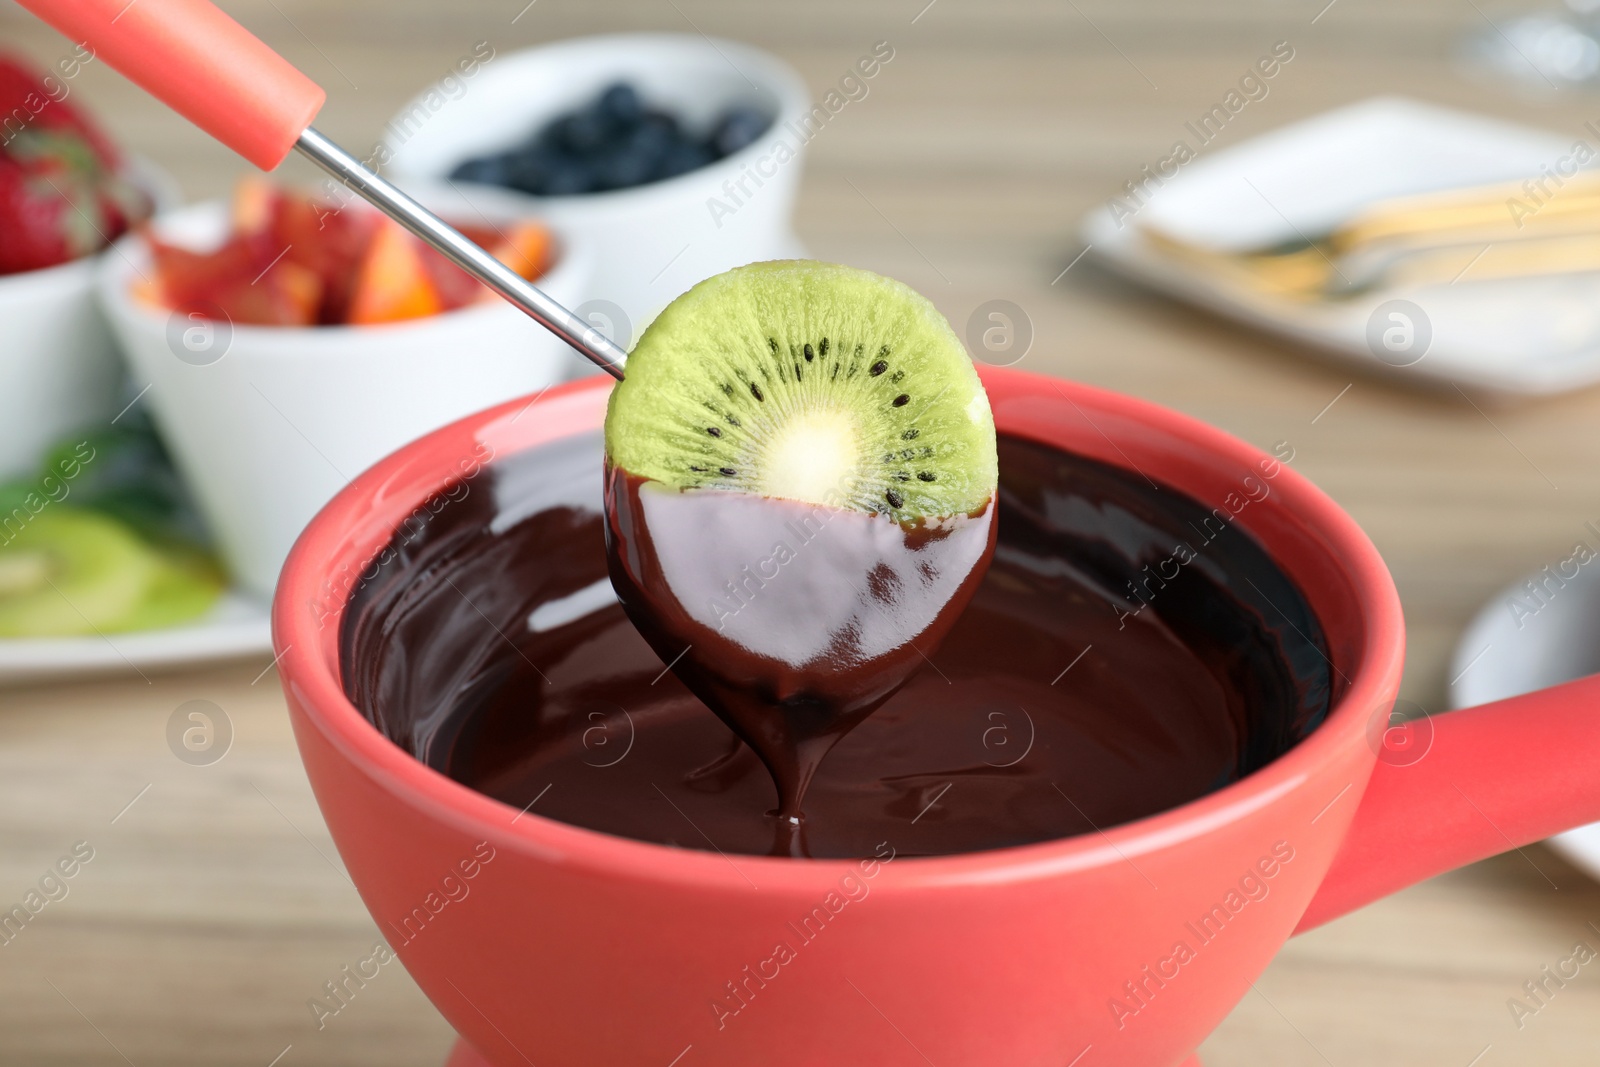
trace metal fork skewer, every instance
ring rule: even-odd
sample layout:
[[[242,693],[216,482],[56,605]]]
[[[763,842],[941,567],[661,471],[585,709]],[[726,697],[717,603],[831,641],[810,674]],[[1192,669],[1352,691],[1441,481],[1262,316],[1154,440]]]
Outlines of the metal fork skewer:
[[[622,381],[626,353],[596,328],[573,313],[386,180],[366,168],[361,162],[310,126],[298,138],[294,148],[395,221],[542,325],[614,378]]]

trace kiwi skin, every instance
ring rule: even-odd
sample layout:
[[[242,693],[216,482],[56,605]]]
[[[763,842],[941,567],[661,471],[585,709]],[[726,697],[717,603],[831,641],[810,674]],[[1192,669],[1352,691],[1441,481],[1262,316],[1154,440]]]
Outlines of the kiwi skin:
[[[932,304],[905,284],[864,270],[810,261],[774,261],[743,266],[701,282],[668,306],[647,329],[627,361],[626,378],[612,392],[605,426],[609,462],[637,476],[683,489],[712,488],[786,497],[889,516],[904,524],[980,510],[994,497],[998,472],[993,420],[986,396],[959,338]]]

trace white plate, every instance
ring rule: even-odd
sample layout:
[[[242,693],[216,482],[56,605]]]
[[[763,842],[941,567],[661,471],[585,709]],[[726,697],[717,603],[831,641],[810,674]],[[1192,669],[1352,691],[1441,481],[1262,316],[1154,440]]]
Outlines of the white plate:
[[[155,630],[77,638],[0,639],[0,685],[81,677],[90,673],[117,672],[131,673],[255,654],[271,654],[270,616],[267,604],[239,592],[230,590],[207,615],[192,624]]]
[[[1288,242],[1327,231],[1363,206],[1386,198],[1456,187],[1536,178],[1572,155],[1575,138],[1386,96],[1317,116],[1192,161],[1144,198],[1132,215],[1114,213],[1110,203],[1090,214],[1081,226],[1084,239],[1104,261],[1136,281],[1217,313],[1305,344],[1371,372],[1448,389],[1453,382],[1473,391],[1520,396],[1553,394],[1600,382],[1600,272],[1537,278],[1471,281],[1470,269],[1454,284],[1389,289],[1336,303],[1307,304],[1274,298],[1165,255],[1147,238],[1146,226],[1212,251],[1230,252]],[[1378,359],[1368,345],[1368,323],[1381,303],[1406,299],[1423,309],[1431,325],[1432,341],[1421,361],[1399,368]],[[1591,150],[1600,150],[1600,128],[1582,134]]]
[[[1460,639],[1451,666],[1450,702],[1453,707],[1472,706],[1547,687],[1600,671],[1600,559],[1579,567],[1577,577],[1560,586],[1549,581],[1544,602],[1530,598],[1522,582],[1507,588],[1484,606]],[[1559,835],[1548,842],[1580,868],[1600,879],[1600,822]],[[1585,537],[1591,548],[1600,547],[1600,532],[1588,532]],[[1512,607],[1514,598],[1537,610],[1530,614]]]

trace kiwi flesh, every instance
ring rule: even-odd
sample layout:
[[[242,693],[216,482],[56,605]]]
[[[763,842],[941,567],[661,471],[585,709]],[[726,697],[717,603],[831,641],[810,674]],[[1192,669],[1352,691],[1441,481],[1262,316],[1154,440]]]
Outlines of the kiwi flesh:
[[[115,628],[128,632],[166,628],[193,621],[211,609],[221,596],[226,586],[225,577],[217,566],[200,553],[186,549],[165,547],[157,550],[161,559],[144,597],[132,611]]]
[[[670,304],[643,333],[610,400],[605,433],[609,462],[635,475],[681,489],[732,490],[884,515],[905,524],[981,510],[993,498],[998,480],[995,430],[988,400],[959,338],[932,303],[902,283],[864,270],[810,261],[777,261],[747,265],[703,281]]]
[[[122,520],[93,510],[52,504],[0,542],[0,639],[90,636],[174,626],[205,614],[219,598],[226,584],[220,570],[197,550],[151,546]]]
[[[85,510],[54,505],[34,516],[0,548],[0,638],[92,635],[116,630],[144,599],[160,567],[160,558],[118,520]]]

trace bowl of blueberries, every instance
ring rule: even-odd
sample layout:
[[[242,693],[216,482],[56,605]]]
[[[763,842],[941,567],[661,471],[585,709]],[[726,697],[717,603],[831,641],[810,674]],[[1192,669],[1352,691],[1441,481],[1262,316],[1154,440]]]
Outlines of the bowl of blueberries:
[[[388,123],[381,151],[393,178],[432,207],[444,199],[488,213],[518,212],[542,218],[592,251],[597,266],[591,300],[576,310],[625,348],[669,300],[704,278],[751,261],[802,256],[790,222],[806,143],[818,128],[805,84],[786,63],[749,45],[694,35],[633,34],[580,38],[481,60],[470,78],[448,78],[417,97]]]

